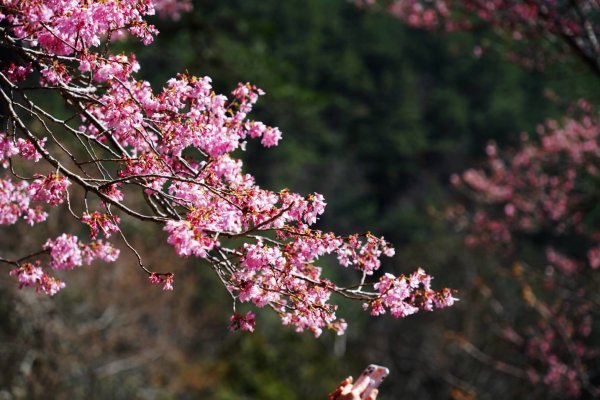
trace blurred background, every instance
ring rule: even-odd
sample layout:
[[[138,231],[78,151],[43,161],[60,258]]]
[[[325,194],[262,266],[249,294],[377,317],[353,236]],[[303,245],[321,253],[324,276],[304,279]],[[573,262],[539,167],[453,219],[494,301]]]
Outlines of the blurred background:
[[[487,31],[440,34],[410,29],[391,16],[362,9],[345,0],[228,1],[194,0],[194,10],[177,21],[154,20],[161,32],[153,46],[145,47],[129,42],[117,45],[136,53],[142,66],[141,75],[159,89],[167,79],[183,71],[212,77],[217,92],[229,93],[238,82],[251,82],[266,91],[252,117],[282,129],[285,137],[278,147],[266,150],[251,141],[243,157],[248,172],[255,174],[260,185],[277,191],[285,187],[300,193],[323,193],[329,206],[318,227],[344,234],[368,230],[385,237],[396,247],[396,256],[384,266],[394,274],[409,273],[421,266],[435,277],[435,287],[455,287],[460,301],[450,309],[397,320],[389,316],[372,318],[357,304],[342,303],[339,314],[351,323],[345,337],[336,337],[328,331],[319,338],[281,326],[276,317],[259,311],[257,329],[253,334],[227,331],[231,299],[209,267],[196,259],[180,260],[166,243],[164,234],[133,223],[124,226],[145,259],[176,273],[175,292],[162,292],[137,270],[136,261],[125,250],[117,264],[89,266],[65,275],[69,289],[50,299],[17,288],[13,279],[5,276],[0,281],[0,398],[113,399],[323,399],[346,375],[358,375],[369,362],[387,366],[392,372],[381,388],[380,399],[470,399],[551,398],[543,385],[536,385],[508,366],[525,364],[523,351],[500,336],[501,321],[517,321],[522,317],[518,291],[500,271],[509,267],[491,253],[465,248],[461,234],[444,218],[445,210],[458,196],[449,183],[451,174],[482,163],[489,140],[508,147],[518,145],[521,131],[534,131],[537,123],[564,114],[565,100],[583,96],[596,102],[593,79],[582,66],[564,64],[541,71],[527,70],[506,59],[492,43],[481,56],[474,49],[489,40]],[[1,233],[3,247],[16,251],[34,246],[47,234],[21,226]],[[330,274],[340,282],[356,280],[355,271],[332,268]],[[65,229],[65,219],[55,214],[44,229],[58,233]]]

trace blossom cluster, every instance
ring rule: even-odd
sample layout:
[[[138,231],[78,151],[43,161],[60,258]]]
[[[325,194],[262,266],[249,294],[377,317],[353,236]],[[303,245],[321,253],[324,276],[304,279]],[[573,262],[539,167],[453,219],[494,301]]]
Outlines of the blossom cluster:
[[[229,329],[233,331],[239,330],[253,332],[256,324],[255,319],[255,314],[251,311],[249,311],[244,315],[236,312],[231,316]]]
[[[32,193],[31,199],[37,201],[45,202],[53,206],[63,203],[67,195],[67,189],[71,183],[66,177],[53,173],[51,173],[46,176],[39,176],[28,186]]]
[[[153,284],[163,284],[163,290],[167,291],[169,290],[173,290],[173,279],[174,277],[172,273],[161,274],[153,273],[155,272],[151,273],[150,273],[148,277],[150,282]]]
[[[21,217],[31,225],[45,221],[48,215],[39,205],[35,206],[31,206],[32,196],[32,192],[29,188],[29,183],[25,181],[20,181],[14,182],[9,179],[0,179],[0,225],[10,225],[15,224]]]
[[[36,149],[30,140],[20,138],[16,139],[5,134],[6,133],[0,133],[0,159],[3,169],[8,167],[10,158],[17,155],[27,160],[31,160],[35,162],[39,161],[41,158],[41,154]],[[46,137],[38,142],[39,146],[43,147],[46,141]]]
[[[96,258],[106,262],[113,262],[118,258],[120,251],[111,245],[100,240],[90,242],[89,245],[79,241],[77,237],[69,234],[63,234],[55,239],[48,239],[43,247],[50,254],[51,260],[49,265],[52,269],[59,270],[69,270],[84,265],[82,264],[90,265]]]
[[[104,214],[97,211],[92,212],[94,213],[83,213],[81,221],[86,224],[90,227],[90,235],[92,239],[96,238],[100,232],[107,238],[111,236],[111,234],[119,231],[118,225],[120,221],[119,217],[115,215]]]
[[[419,269],[407,277],[404,276],[396,277],[388,273],[384,275],[374,287],[382,296],[371,304],[371,315],[377,315],[384,314],[388,307],[391,314],[396,317],[404,317],[418,312],[420,307],[426,310],[433,310],[434,308],[442,308],[452,306],[457,299],[453,297],[451,291],[446,289],[440,292],[433,291],[430,286],[431,280],[431,276],[427,275],[423,269]]]
[[[116,2],[98,1],[85,1],[35,0],[31,1],[5,0],[2,4],[2,19],[6,19],[16,38],[21,39],[28,38],[34,45],[47,54],[65,56],[91,48],[99,46],[107,34],[111,34],[120,30],[126,30],[131,34],[140,38],[146,43],[150,43],[156,29],[144,20],[144,16],[154,14],[155,10],[153,2],[149,0],[128,0]]]
[[[54,270],[70,270],[85,264],[89,266],[96,258],[107,262],[114,262],[119,255],[119,250],[108,244],[101,241],[94,241],[86,244],[78,240],[76,236],[63,234],[54,239],[48,239],[43,247],[43,251],[36,254],[47,254],[50,259],[47,266]],[[65,283],[58,279],[47,274],[43,269],[41,265],[41,259],[34,262],[17,263],[18,267],[10,271],[9,274],[18,278],[20,287],[34,286],[38,292],[52,296],[65,287]]]
[[[38,262],[37,264],[26,263],[17,268],[10,271],[9,274],[12,276],[17,276],[19,281],[19,287],[25,287],[29,286],[36,287],[37,291],[48,295],[53,296],[66,286],[65,283],[56,278],[44,273]]]

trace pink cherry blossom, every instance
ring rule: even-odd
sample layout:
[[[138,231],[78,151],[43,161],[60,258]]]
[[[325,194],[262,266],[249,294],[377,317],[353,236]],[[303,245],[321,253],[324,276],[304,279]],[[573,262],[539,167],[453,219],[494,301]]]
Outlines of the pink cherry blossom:
[[[19,285],[20,289],[25,286],[36,286],[36,291],[52,296],[65,287],[64,283],[58,279],[50,276],[43,272],[42,268],[39,265],[39,261],[36,264],[26,263],[17,268],[10,271],[11,276],[18,275]]]
[[[19,267],[10,271],[10,275],[13,276],[15,275],[18,276],[19,283],[19,287],[30,286],[34,286],[38,284],[41,280],[44,274],[43,270],[39,265],[35,265],[30,263],[26,263]]]
[[[249,311],[244,315],[237,313],[235,313],[231,316],[229,329],[233,331],[238,330],[238,329],[244,331],[253,332],[255,329],[255,314],[251,311]]]
[[[89,226],[91,231],[89,236],[93,239],[96,238],[99,233],[101,233],[107,238],[111,236],[114,233],[119,231],[118,225],[120,221],[119,217],[115,215],[103,214],[95,210],[92,214],[84,213],[81,221]]]
[[[0,179],[0,225],[10,225],[14,224],[21,218],[25,220],[31,225],[45,221],[47,217],[47,213],[39,206],[35,206],[31,205],[32,200],[30,186],[26,181],[14,182],[9,179]]]
[[[67,189],[71,182],[64,177],[57,174],[52,173],[44,177],[38,178],[29,185],[29,189],[32,194],[31,197],[32,200],[45,202],[53,206],[63,203],[67,193]]]
[[[37,287],[37,291],[48,295],[53,296],[61,290],[65,288],[66,284],[60,280],[54,277],[44,274],[41,278]]]
[[[82,254],[77,237],[67,234],[63,234],[54,240],[48,239],[44,246],[45,249],[49,250],[52,259],[49,266],[54,269],[72,269],[81,266],[83,262]]]

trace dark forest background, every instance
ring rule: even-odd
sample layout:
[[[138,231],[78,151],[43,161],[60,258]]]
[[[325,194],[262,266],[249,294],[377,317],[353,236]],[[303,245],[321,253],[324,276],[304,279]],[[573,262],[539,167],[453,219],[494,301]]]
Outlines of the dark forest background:
[[[194,1],[194,11],[177,21],[155,21],[161,33],[149,48],[125,41],[115,46],[135,51],[142,66],[141,75],[158,88],[179,71],[211,76],[218,91],[227,94],[239,82],[249,81],[266,91],[252,117],[280,128],[285,136],[278,147],[266,150],[252,141],[243,156],[247,171],[256,175],[260,185],[276,190],[286,187],[301,193],[324,193],[329,208],[318,226],[344,234],[368,230],[385,237],[394,244],[398,254],[384,266],[398,275],[422,266],[435,277],[435,285],[457,288],[460,302],[450,309],[397,320],[389,316],[373,319],[356,304],[342,303],[340,314],[351,323],[346,336],[297,334],[270,315],[259,313],[257,330],[252,334],[227,332],[231,301],[210,268],[197,260],[178,260],[161,232],[147,231],[133,223],[125,228],[136,233],[134,242],[155,265],[164,263],[177,273],[175,291],[167,294],[148,284],[125,251],[117,265],[101,265],[70,273],[66,280],[69,288],[50,300],[16,288],[12,277],[0,277],[0,398],[170,399],[322,399],[343,377],[359,374],[369,362],[388,366],[392,373],[381,389],[381,399],[474,399],[547,398],[544,389],[530,384],[527,380],[498,369],[496,360],[520,364],[522,353],[498,334],[497,310],[500,306],[505,321],[515,320],[519,305],[509,301],[514,288],[497,273],[501,262],[483,251],[465,248],[461,235],[444,218],[444,211],[458,196],[449,184],[450,175],[478,165],[485,157],[484,146],[492,140],[504,147],[518,146],[521,131],[533,131],[537,123],[563,115],[567,100],[582,96],[597,101],[596,85],[582,66],[564,64],[541,71],[528,70],[508,60],[500,43],[487,31],[443,34],[412,30],[390,16],[358,9],[345,0],[229,1]],[[32,246],[41,235],[22,227],[1,236],[3,247]],[[356,279],[354,271],[332,268],[329,273],[341,282]],[[65,222],[54,215],[46,229],[59,231]],[[486,49],[481,57],[474,56],[474,48],[483,44]],[[499,302],[497,293],[503,293],[509,302]]]

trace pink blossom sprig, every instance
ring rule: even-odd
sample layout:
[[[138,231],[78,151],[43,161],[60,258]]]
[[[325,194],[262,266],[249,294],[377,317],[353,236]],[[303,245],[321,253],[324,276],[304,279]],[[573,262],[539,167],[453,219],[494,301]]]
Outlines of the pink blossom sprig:
[[[52,297],[66,286],[64,282],[43,272],[42,268],[39,266],[39,262],[36,262],[36,264],[26,263],[17,268],[11,270],[9,274],[12,276],[17,276],[19,281],[19,287],[35,287],[37,292],[44,293]]]
[[[369,303],[365,304],[365,308],[370,307],[372,315],[379,315],[384,314],[387,308],[394,317],[404,317],[415,313],[422,309],[431,311],[435,308],[443,308],[452,306],[457,299],[452,296],[452,292],[448,289],[445,289],[440,292],[436,292],[430,289],[431,276],[427,275],[423,269],[419,269],[409,276],[404,276],[396,277],[390,274],[384,274],[374,286],[381,296]]]
[[[11,264],[16,264],[17,268],[12,269],[8,274],[18,278],[20,288],[27,287],[35,287],[38,292],[53,296],[67,286],[59,279],[51,276],[44,272],[41,258],[31,262],[20,263],[20,261],[49,254],[50,260],[46,267],[56,270],[69,270],[90,264],[96,259],[100,259],[106,262],[114,262],[119,254],[119,250],[108,244],[101,241],[93,241],[87,244],[82,242],[74,235],[63,234],[54,239],[48,239],[41,251],[25,257],[18,261],[2,260]]]
[[[96,258],[108,262],[112,262],[116,260],[119,254],[119,250],[108,244],[101,241],[93,241],[88,244],[82,242],[75,236],[67,234],[63,234],[55,239],[48,239],[43,248],[49,252],[51,259],[48,267],[59,270],[69,270],[83,265],[84,263],[90,265]]]

